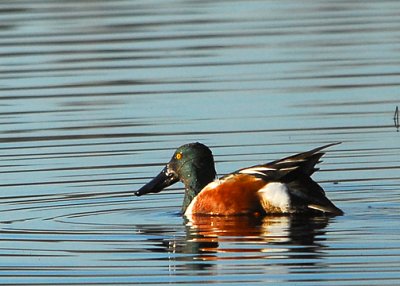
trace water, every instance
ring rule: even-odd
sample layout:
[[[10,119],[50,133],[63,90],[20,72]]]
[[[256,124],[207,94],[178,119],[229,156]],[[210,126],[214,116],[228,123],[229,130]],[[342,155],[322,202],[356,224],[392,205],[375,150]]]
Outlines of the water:
[[[12,285],[93,285],[158,284],[163,283],[193,285],[204,283],[251,285],[394,285],[400,283],[400,158],[399,131],[393,117],[400,100],[399,92],[400,72],[400,3],[393,1],[43,1],[1,1],[0,6],[0,224],[0,283]],[[177,146],[191,141],[200,141],[212,147],[219,175],[336,141],[344,142],[330,149],[314,178],[323,186],[331,199],[346,212],[345,216],[332,218],[291,218],[287,217],[245,218],[205,218],[190,224],[179,215],[183,197],[182,186],[178,184],[161,193],[137,198],[131,194],[156,174],[168,160]]]

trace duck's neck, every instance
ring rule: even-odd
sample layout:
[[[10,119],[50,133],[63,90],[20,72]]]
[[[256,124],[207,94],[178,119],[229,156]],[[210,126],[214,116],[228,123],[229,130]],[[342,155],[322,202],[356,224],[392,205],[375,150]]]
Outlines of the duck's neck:
[[[215,179],[216,175],[215,169],[213,168],[205,172],[205,170],[200,170],[200,172],[194,172],[182,179],[183,184],[184,182],[185,188],[185,194],[183,203],[182,208],[182,213],[184,213],[192,201],[204,187]]]

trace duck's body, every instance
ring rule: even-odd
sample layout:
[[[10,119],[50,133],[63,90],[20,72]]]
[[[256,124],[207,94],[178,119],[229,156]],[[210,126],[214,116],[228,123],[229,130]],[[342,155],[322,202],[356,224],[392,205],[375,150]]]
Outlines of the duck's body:
[[[315,166],[323,155],[323,149],[336,144],[331,144],[265,164],[242,169],[216,180],[216,175],[212,153],[209,148],[200,143],[190,143],[178,148],[171,160],[159,175],[134,194],[139,196],[147,193],[158,192],[179,180],[184,183],[186,189],[182,212],[186,215],[200,214],[205,215],[233,215],[256,214],[288,214],[311,213],[324,213],[334,215],[343,215],[342,211],[333,204],[326,196],[322,188],[309,177],[316,171]]]

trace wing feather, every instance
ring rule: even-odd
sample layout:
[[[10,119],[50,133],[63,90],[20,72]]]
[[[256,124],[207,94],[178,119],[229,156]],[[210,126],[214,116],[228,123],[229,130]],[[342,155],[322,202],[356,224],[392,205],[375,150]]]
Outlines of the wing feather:
[[[297,171],[309,176],[319,169],[314,166],[320,162],[320,158],[326,153],[320,151],[326,148],[339,144],[341,142],[336,142],[319,147],[306,152],[300,153],[281,159],[268,163],[262,165],[258,165],[238,170],[236,173],[248,174],[263,178],[266,180],[278,180],[282,178],[292,172]]]

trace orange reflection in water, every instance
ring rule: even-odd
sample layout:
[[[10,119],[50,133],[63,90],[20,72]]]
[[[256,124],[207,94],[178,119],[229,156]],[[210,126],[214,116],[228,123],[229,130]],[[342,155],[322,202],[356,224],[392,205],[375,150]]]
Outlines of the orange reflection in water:
[[[187,235],[187,243],[192,245],[191,249],[196,251],[201,259],[205,260],[234,259],[238,257],[213,255],[223,253],[236,253],[240,254],[241,258],[264,258],[271,254],[277,257],[275,253],[287,254],[298,248],[294,246],[302,245],[304,250],[308,249],[314,252],[317,247],[322,245],[316,241],[316,235],[320,234],[324,234],[324,230],[328,223],[329,217],[307,217],[273,216],[258,217],[240,216],[223,217],[217,216],[190,216],[187,221],[188,232]]]

